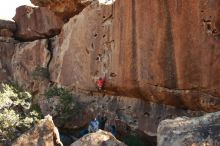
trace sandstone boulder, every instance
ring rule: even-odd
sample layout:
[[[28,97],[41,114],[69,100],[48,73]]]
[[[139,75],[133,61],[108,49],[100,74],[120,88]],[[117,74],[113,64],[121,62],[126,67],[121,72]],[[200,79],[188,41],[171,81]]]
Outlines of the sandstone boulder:
[[[100,77],[105,77],[105,88],[108,93],[112,92],[117,95],[130,96],[141,98],[154,102],[177,106],[183,108],[188,108],[193,110],[216,111],[220,109],[220,78],[218,77],[220,72],[219,58],[220,50],[220,44],[218,32],[220,16],[218,7],[220,3],[219,1],[196,1],[188,0],[175,2],[174,0],[161,2],[148,0],[138,0],[128,1],[118,0],[112,5],[101,5],[95,2],[86,7],[80,14],[71,19],[63,28],[61,33],[55,42],[54,57],[51,63],[50,71],[52,75],[52,80],[58,84],[83,90],[96,91],[96,80]]]
[[[119,141],[110,133],[105,131],[100,130],[95,133],[91,133],[84,136],[69,146],[104,146],[102,145],[109,146],[126,146],[125,144]]]
[[[38,40],[31,42],[20,43],[16,44],[16,46],[14,54],[12,60],[12,71],[14,79],[15,80],[21,85],[25,88],[28,89],[33,92],[42,91],[43,93],[45,86],[49,85],[48,84],[49,75],[48,70],[48,65],[50,58],[50,52],[48,49],[48,40],[42,39],[44,40]]]
[[[31,0],[31,1],[34,5],[42,7],[46,7],[50,9],[50,10],[54,12],[65,21],[66,21],[71,17],[79,13],[84,8],[93,0],[58,0],[60,1],[54,0]]]
[[[23,134],[13,142],[12,146],[58,146],[58,145],[62,146],[62,143],[61,143],[58,131],[54,124],[51,116],[46,116],[45,119],[41,120],[35,127]]]
[[[177,118],[173,120],[165,120],[160,123],[158,128],[157,141],[158,146],[210,146],[219,146],[220,144],[220,136],[219,134],[220,128],[219,124],[220,120],[220,112],[215,112],[217,113],[211,113],[201,117],[191,118],[184,117],[182,118]]]
[[[38,8],[34,8],[29,6],[21,6],[16,9],[16,14],[13,19],[15,22],[17,26],[17,30],[15,36],[17,39],[25,41],[29,41],[38,39],[51,37],[55,35],[59,34],[61,28],[63,24],[63,21],[53,13],[53,12],[46,8],[42,7]]]

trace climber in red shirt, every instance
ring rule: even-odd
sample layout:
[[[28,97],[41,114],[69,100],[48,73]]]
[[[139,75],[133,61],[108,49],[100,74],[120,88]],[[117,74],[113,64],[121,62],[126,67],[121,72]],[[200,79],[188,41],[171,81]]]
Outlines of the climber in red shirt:
[[[104,79],[103,79],[100,77],[97,81],[97,86],[99,90],[102,90],[104,85]]]

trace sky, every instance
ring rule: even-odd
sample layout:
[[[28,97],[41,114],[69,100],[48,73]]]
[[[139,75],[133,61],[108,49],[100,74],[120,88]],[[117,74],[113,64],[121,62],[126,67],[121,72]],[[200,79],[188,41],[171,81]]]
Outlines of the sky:
[[[32,5],[30,1],[31,0],[0,0],[0,19],[11,20],[12,20],[13,16],[14,18],[16,8],[22,5],[30,5],[28,6]]]
[[[11,18],[13,18],[15,14],[16,8],[22,5],[26,5],[33,6],[30,1],[31,0],[0,0],[0,19],[11,20],[13,19]],[[100,3],[107,4],[111,4],[116,0],[99,0]]]

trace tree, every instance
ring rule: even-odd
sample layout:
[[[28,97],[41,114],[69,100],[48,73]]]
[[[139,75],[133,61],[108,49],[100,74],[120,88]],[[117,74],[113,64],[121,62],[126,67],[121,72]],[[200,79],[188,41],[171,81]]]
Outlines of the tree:
[[[34,123],[38,121],[40,119],[40,115],[38,111],[34,110],[32,104],[32,95],[24,90],[16,84],[8,85],[10,84],[5,84],[1,83],[0,86],[0,143],[7,143],[14,139],[20,135],[25,131],[32,127]]]

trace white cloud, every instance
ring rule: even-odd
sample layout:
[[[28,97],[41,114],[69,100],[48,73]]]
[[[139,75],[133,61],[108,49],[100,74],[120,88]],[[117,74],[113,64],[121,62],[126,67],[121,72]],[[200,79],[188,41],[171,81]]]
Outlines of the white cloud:
[[[0,19],[12,20],[13,16],[14,18],[16,8],[22,5],[26,5],[33,6],[30,1],[31,0],[0,0]]]

